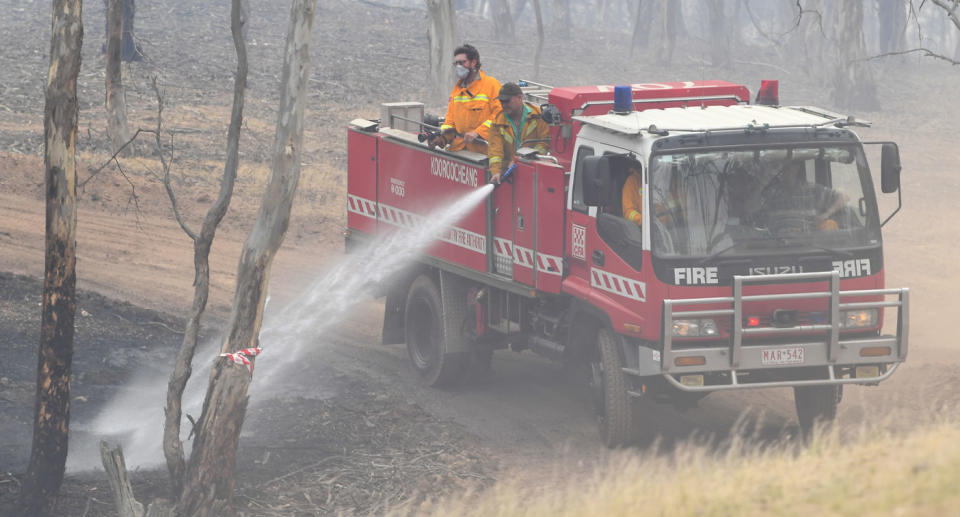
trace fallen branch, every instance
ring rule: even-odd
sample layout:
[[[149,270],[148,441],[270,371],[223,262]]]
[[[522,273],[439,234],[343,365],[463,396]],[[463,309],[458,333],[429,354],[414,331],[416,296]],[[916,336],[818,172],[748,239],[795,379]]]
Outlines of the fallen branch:
[[[265,488],[275,483],[300,473],[320,466],[331,460],[338,459],[344,459],[345,456],[335,455],[333,456],[329,456],[321,460],[305,466],[273,479],[263,484],[262,487]]]

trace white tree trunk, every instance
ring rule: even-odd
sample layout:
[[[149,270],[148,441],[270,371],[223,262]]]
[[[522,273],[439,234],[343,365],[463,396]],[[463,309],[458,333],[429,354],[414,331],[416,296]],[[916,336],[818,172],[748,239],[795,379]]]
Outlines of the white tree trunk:
[[[428,37],[430,48],[429,62],[430,66],[430,82],[432,89],[431,95],[433,101],[439,103],[445,100],[455,81],[455,77],[452,65],[455,42],[455,24],[453,0],[426,0],[429,19]]]
[[[201,317],[207,304],[209,291],[209,255],[217,229],[230,204],[236,177],[239,159],[239,139],[242,125],[248,67],[244,32],[249,8],[244,8],[245,0],[232,0],[231,17],[231,30],[237,58],[232,114],[227,139],[227,154],[218,197],[206,214],[199,235],[183,228],[193,242],[195,271],[193,302],[182,341],[168,385],[164,424],[163,449],[174,493],[179,493],[183,489],[186,466],[180,434],[182,413],[181,405],[183,392],[192,373],[192,363],[200,329]],[[164,167],[164,178],[175,211],[176,201],[169,186],[169,167]],[[158,114],[157,136],[160,133],[161,118]]]
[[[293,200],[300,176],[300,159],[303,137],[303,123],[310,64],[309,53],[312,36],[316,0],[293,0],[281,78],[280,104],[270,177],[261,204],[257,220],[244,244],[239,261],[236,288],[227,336],[220,351],[230,353],[257,346],[272,261],[282,242],[288,227]],[[233,515],[230,509],[234,485],[233,474],[238,444],[248,400],[247,392],[252,375],[246,367],[237,365],[225,358],[219,358],[212,370],[192,454],[187,469],[186,483],[178,505],[178,515],[217,515],[218,507],[223,515]]]

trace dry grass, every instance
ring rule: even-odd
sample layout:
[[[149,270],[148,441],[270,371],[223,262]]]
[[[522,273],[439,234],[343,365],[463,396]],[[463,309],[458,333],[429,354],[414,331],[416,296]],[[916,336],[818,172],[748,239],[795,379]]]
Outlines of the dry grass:
[[[760,447],[748,441],[737,441],[721,451],[698,445],[685,445],[669,453],[627,453],[616,455],[603,467],[585,476],[567,476],[535,488],[521,481],[504,481],[488,490],[415,508],[401,508],[397,514],[484,516],[580,516],[585,515],[728,516],[753,515],[776,516],[881,515],[953,515],[960,502],[960,425],[953,419],[943,418],[905,434],[865,428],[852,437],[836,432],[821,433],[806,447],[793,442],[782,442]]]

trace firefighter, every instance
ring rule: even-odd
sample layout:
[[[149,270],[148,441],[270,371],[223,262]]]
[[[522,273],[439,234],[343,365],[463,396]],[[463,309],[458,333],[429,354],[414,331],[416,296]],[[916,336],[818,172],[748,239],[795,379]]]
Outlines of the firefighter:
[[[629,175],[624,184],[622,191],[622,211],[624,218],[638,225],[642,225],[641,205],[642,207],[642,187],[641,166],[635,162],[631,162],[628,166]]]
[[[488,158],[492,183],[499,183],[501,175],[508,166],[515,161],[515,152],[522,147],[529,147],[537,150],[538,154],[547,154],[549,147],[549,126],[542,118],[540,108],[524,101],[521,88],[516,83],[507,83],[499,90],[498,98],[503,110],[496,116],[489,135]]]
[[[428,142],[431,147],[446,146],[448,150],[455,151],[465,149],[479,153],[487,153],[486,145],[483,140],[487,139],[493,118],[500,109],[500,103],[496,97],[500,87],[499,81],[481,71],[481,65],[477,48],[465,43],[454,51],[455,63],[458,79],[451,92],[447,110],[441,129],[441,135],[433,138]]]
[[[642,226],[642,198],[643,194],[641,173],[642,167],[639,162],[630,159],[627,168],[629,174],[622,189],[622,211],[623,217],[639,226]],[[659,221],[669,226],[680,226],[683,216],[683,211],[681,203],[682,191],[678,172],[674,171],[671,176],[668,199],[660,201],[654,200],[654,210]]]

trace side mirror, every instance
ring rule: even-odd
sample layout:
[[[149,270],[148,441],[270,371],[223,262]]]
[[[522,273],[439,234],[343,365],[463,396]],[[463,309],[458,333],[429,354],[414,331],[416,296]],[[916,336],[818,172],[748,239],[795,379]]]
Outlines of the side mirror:
[[[889,193],[896,192],[900,186],[900,179],[901,165],[898,147],[895,143],[883,143],[881,150],[881,189],[883,193]]]
[[[602,206],[609,205],[615,197],[613,191],[613,181],[609,158],[605,156],[592,156],[584,158],[581,164],[583,177],[582,182],[584,203],[589,206]]]

